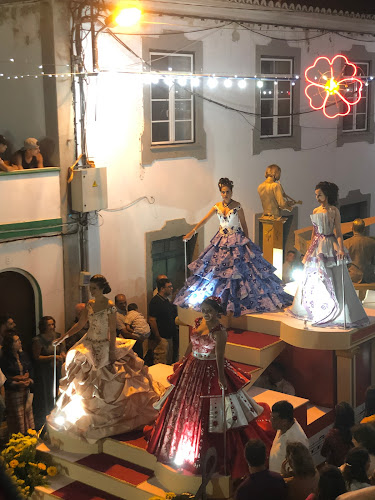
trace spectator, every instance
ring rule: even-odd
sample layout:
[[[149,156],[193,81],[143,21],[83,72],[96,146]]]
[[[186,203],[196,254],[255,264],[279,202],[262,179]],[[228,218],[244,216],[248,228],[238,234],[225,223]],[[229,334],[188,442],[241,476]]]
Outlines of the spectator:
[[[352,441],[355,447],[361,447],[365,448],[368,452],[370,456],[370,465],[368,473],[369,477],[372,477],[375,471],[375,427],[371,424],[359,424],[352,428]]]
[[[149,338],[151,331],[150,326],[142,314],[138,312],[138,307],[136,303],[132,303],[128,305],[128,313],[126,317],[126,322],[132,331],[133,335],[138,338],[137,342],[141,343],[141,349],[140,349],[143,359],[143,342]]]
[[[307,437],[300,425],[294,418],[294,410],[292,405],[287,401],[279,401],[272,406],[271,419],[272,426],[277,432],[271,448],[269,460],[269,469],[280,474],[282,465],[286,457],[286,448],[287,442],[300,442],[308,448],[309,444]]]
[[[55,332],[55,319],[51,316],[43,316],[39,322],[39,328],[40,334],[33,338],[32,352],[35,370],[35,391],[34,412],[36,428],[39,429],[44,425],[46,417],[52,410],[54,406],[53,392],[54,370],[54,348],[53,344],[55,340],[59,340],[63,334]],[[59,385],[59,381],[61,377],[61,368],[65,358],[65,344],[61,343],[56,350],[56,396]]]
[[[33,138],[29,138],[24,141],[24,147],[16,152],[14,156],[13,163],[21,169],[30,169],[43,168],[43,158],[40,152],[39,144],[37,139]]]
[[[261,375],[254,385],[270,390],[294,396],[295,392],[293,385],[284,378],[285,372],[285,368],[280,362],[274,361],[265,371],[263,375]]]
[[[2,345],[2,341],[5,331],[10,330],[14,330],[16,329],[16,325],[12,317],[8,314],[5,314],[0,316],[0,345]]]
[[[18,167],[14,165],[10,166],[8,161],[4,161],[0,156],[0,171],[4,171],[7,172],[20,169]],[[8,143],[4,136],[0,135],[0,154],[4,153],[6,151],[8,147]]]
[[[365,417],[362,419],[361,424],[370,423],[374,425],[375,423],[375,386],[371,386],[366,389],[365,409]]]
[[[33,375],[31,363],[26,353],[22,351],[22,345],[18,335],[14,330],[10,330],[5,333],[3,341],[3,355],[0,361],[0,366],[6,378],[5,387],[5,398],[7,413],[7,419],[8,429],[10,434],[20,432],[25,434],[29,428],[34,429],[34,421],[32,407],[33,394],[29,391],[33,388]]]
[[[319,481],[318,486],[318,490],[317,494],[311,493],[305,500],[336,500],[336,498],[346,492],[346,488],[344,479],[341,472],[339,468],[331,465],[326,465],[321,469]]]
[[[87,321],[86,324],[78,332],[66,339],[65,344],[66,352],[70,349],[77,343],[79,342],[86,333],[89,327],[89,323]],[[75,307],[75,317],[74,324],[76,324],[79,320],[81,314],[84,309],[85,309],[86,305],[85,303],[77,303]]]
[[[347,402],[341,402],[335,406],[335,420],[333,428],[330,430],[325,438],[321,451],[321,455],[326,458],[326,463],[339,467],[344,463],[348,451],[353,447],[351,429],[354,425],[354,410]]]
[[[352,261],[348,266],[348,270],[351,278],[354,283],[371,283],[375,281],[375,269],[374,265],[375,251],[375,240],[363,234],[365,229],[365,221],[362,219],[354,219],[352,226],[353,236],[344,241],[349,253]]]
[[[153,296],[156,296],[158,292],[157,282],[162,279],[168,279],[168,276],[163,274],[159,274],[156,279],[156,286],[154,290],[153,291]],[[172,296],[173,295],[169,296],[172,297]]]
[[[344,466],[342,474],[346,483],[347,491],[354,491],[369,487],[370,483],[368,477],[368,472],[370,465],[370,459],[368,451],[365,449],[360,447],[356,447],[349,451]]]
[[[266,469],[266,446],[260,439],[252,439],[247,444],[245,448],[245,456],[249,467],[250,475],[242,482],[238,488],[235,496],[236,500],[247,500],[251,499],[262,500],[286,500],[286,496],[287,490],[286,485],[281,475],[275,472],[272,472]]]
[[[287,500],[305,500],[308,495],[317,492],[319,478],[319,474],[315,467],[310,453],[307,447],[300,442],[288,442],[286,448],[286,459],[282,465],[282,474],[284,477],[288,487],[288,491]]]
[[[127,306],[127,300],[125,294],[119,294],[115,296],[116,314],[116,329],[117,335],[124,337],[122,338],[132,339],[136,340],[132,350],[141,358],[143,359],[143,341],[134,333],[127,320],[128,311]]]
[[[177,360],[178,350],[178,331],[175,322],[177,315],[176,307],[168,301],[168,297],[172,295],[173,291],[173,285],[166,277],[157,281],[158,289],[158,294],[151,299],[149,306],[149,322],[153,338],[158,345],[163,337],[168,342],[167,357],[167,364],[171,364]]]

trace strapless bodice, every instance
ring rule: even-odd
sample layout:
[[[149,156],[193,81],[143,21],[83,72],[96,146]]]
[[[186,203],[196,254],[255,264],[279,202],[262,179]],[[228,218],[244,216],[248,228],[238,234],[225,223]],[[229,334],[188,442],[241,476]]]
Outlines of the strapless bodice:
[[[220,225],[219,231],[223,234],[230,234],[236,232],[241,231],[241,227],[239,219],[238,212],[241,207],[240,205],[228,211],[226,215],[223,214],[219,208],[215,205],[216,212],[218,216]]]
[[[329,236],[333,235],[334,231],[334,213],[326,212],[318,212],[310,216],[312,223],[318,233],[322,235]]]

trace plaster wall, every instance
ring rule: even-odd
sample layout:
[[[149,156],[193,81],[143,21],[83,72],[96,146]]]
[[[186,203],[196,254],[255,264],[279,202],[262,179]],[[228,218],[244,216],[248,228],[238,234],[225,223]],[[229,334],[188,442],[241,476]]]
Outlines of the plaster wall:
[[[3,224],[61,218],[60,203],[59,171],[48,172],[43,170],[35,173],[26,172],[8,175],[1,175],[0,186],[0,198],[6,210],[3,210],[0,216],[0,223]]]
[[[161,229],[168,220],[184,219],[192,225],[200,220],[218,199],[217,180],[226,175],[234,181],[234,198],[240,201],[244,209],[249,228],[250,236],[254,235],[255,214],[262,211],[256,188],[263,180],[266,166],[276,162],[282,169],[282,183],[287,193],[294,198],[303,200],[303,205],[299,207],[299,227],[310,225],[309,216],[315,206],[314,187],[321,180],[335,181],[339,186],[341,199],[345,197],[349,190],[358,189],[365,194],[371,192],[375,179],[373,165],[374,145],[367,142],[359,142],[336,147],[338,121],[325,118],[320,112],[304,113],[310,109],[304,94],[304,82],[297,83],[295,89],[300,95],[301,150],[277,149],[277,138],[274,149],[253,155],[253,137],[254,117],[225,109],[208,101],[204,101],[204,128],[207,138],[207,161],[185,158],[156,161],[150,166],[141,166],[141,138],[144,124],[143,107],[143,85],[148,85],[142,77],[118,72],[141,71],[143,66],[138,59],[104,32],[98,39],[100,69],[108,72],[91,78],[87,94],[88,113],[87,122],[89,155],[95,158],[97,166],[108,166],[109,208],[121,207],[143,195],[155,197],[153,206],[144,200],[128,209],[114,213],[101,212],[100,242],[101,270],[108,278],[115,294],[123,291],[144,310],[146,305],[145,246],[145,233]],[[215,28],[204,32],[183,35],[191,41],[186,50],[194,50],[195,41],[203,41],[203,72],[229,75],[250,75],[255,73],[256,45],[269,44],[269,39],[245,30],[228,28]],[[349,51],[354,42],[335,35],[312,38],[314,34],[306,30],[302,42],[289,42],[290,47],[301,47],[301,65],[298,75],[320,55],[332,56],[343,51]],[[198,90],[203,96],[254,114],[257,90],[254,82],[248,82],[246,89],[241,90],[235,84],[228,90],[221,84],[213,90],[202,84]],[[215,24],[212,20],[204,23],[163,17],[163,22],[168,23],[182,31]],[[141,37],[118,35],[137,54],[141,54]],[[207,223],[205,231],[205,245],[215,232],[218,223],[212,219]],[[269,36],[292,38],[297,36],[287,29],[276,32],[272,29]],[[375,214],[375,199],[371,199],[371,214]],[[368,44],[363,44],[369,52],[375,49]],[[152,31],[159,29],[154,25]]]
[[[2,243],[0,246],[0,271],[24,271],[32,276],[39,285],[42,297],[42,311],[36,311],[41,315],[52,315],[56,320],[56,327],[57,331],[64,331],[65,326],[64,315],[63,261],[62,246],[62,240],[60,236],[52,237],[39,238]]]

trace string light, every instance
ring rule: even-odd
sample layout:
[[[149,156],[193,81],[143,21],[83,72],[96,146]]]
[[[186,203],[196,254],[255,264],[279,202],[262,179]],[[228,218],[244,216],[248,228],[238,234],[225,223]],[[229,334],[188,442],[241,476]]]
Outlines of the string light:
[[[232,80],[230,79],[226,79],[225,81],[224,79],[224,84],[225,88],[229,88],[232,87]]]
[[[210,89],[214,88],[218,85],[218,81],[217,78],[214,77],[210,77],[208,80],[208,85]]]

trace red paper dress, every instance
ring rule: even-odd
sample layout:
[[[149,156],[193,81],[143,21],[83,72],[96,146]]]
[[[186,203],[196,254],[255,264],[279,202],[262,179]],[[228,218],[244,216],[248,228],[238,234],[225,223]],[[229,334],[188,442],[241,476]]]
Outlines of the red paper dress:
[[[257,404],[244,389],[249,382],[249,378],[226,359],[224,365],[227,387],[225,392],[226,454],[224,454],[223,415],[222,391],[219,385],[216,357],[216,344],[215,331],[223,329],[222,325],[218,325],[207,335],[200,335],[195,328],[191,332],[192,352],[183,362],[176,364],[175,372],[169,377],[170,387],[158,404],[161,410],[151,433],[147,451],[155,455],[160,462],[176,467],[181,467],[195,474],[201,474],[201,463],[208,449],[213,446],[217,449],[218,460],[217,471],[222,474],[224,470],[224,456],[226,456],[226,472],[235,478],[244,476],[249,470],[244,456],[244,447],[249,439],[258,438],[265,442],[268,450],[271,446],[274,433],[270,424],[270,410],[267,404]],[[200,324],[202,317],[196,320],[196,327]]]

